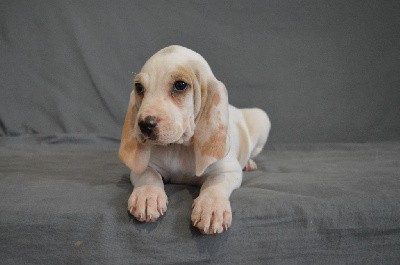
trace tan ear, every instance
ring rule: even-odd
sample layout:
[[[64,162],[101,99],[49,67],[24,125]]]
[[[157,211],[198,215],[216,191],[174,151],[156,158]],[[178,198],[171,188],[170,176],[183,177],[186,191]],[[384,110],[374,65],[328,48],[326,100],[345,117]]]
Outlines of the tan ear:
[[[133,131],[134,125],[136,121],[136,117],[137,111],[135,106],[130,102],[123,127],[122,131],[121,140],[119,151],[119,157],[124,163],[127,166],[137,175],[142,174],[146,169],[148,165],[150,157],[150,146],[144,145],[138,142],[133,135]]]
[[[207,84],[202,84],[201,91],[201,107],[199,115],[196,121],[196,125],[193,139],[196,165],[196,176],[200,176],[203,174],[207,167],[226,156],[229,150],[228,123],[228,97],[224,84],[216,80],[207,82]]]

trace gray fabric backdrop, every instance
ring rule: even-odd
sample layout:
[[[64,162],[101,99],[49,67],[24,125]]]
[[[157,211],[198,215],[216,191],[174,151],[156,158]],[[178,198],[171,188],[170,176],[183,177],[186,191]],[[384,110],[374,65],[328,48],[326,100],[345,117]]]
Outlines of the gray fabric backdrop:
[[[148,57],[160,48],[172,44],[179,44],[196,50],[208,60],[215,74],[229,88],[230,102],[238,107],[259,106],[270,114],[273,126],[271,142],[360,141],[400,139],[400,1],[158,1],[9,1],[1,0],[0,8],[0,135],[14,135],[30,133],[52,134],[59,133],[91,133],[119,139],[133,77]]]

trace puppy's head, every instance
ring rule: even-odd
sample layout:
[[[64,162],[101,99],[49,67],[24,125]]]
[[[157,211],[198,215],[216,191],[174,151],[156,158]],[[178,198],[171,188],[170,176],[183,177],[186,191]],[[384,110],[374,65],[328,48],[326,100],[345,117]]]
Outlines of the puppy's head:
[[[228,150],[228,104],[225,86],[215,78],[209,66],[203,57],[191,50],[178,46],[170,46],[159,51],[148,60],[134,80],[134,88],[131,95],[121,139],[120,154],[121,160],[137,174],[141,174],[146,168],[148,164],[152,145],[161,145],[178,144],[193,145],[196,159],[196,175],[201,175],[209,165],[225,156]]]

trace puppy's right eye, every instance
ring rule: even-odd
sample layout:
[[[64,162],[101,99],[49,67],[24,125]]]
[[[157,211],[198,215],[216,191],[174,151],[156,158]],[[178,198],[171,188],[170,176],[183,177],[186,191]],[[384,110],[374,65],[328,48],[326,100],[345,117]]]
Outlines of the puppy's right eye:
[[[135,87],[136,93],[140,96],[142,96],[144,93],[144,89],[143,85],[139,83],[135,83]]]

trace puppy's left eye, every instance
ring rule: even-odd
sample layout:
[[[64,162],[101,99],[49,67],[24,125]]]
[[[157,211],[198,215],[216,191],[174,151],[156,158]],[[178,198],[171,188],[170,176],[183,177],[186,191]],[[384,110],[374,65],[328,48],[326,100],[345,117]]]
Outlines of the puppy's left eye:
[[[187,89],[188,88],[188,84],[186,82],[182,81],[176,81],[174,84],[173,88],[175,92],[181,92]]]

